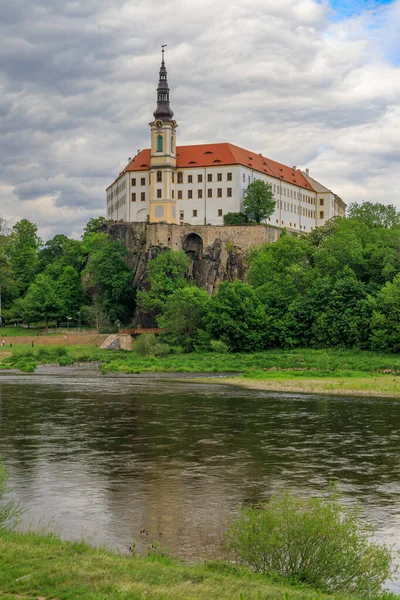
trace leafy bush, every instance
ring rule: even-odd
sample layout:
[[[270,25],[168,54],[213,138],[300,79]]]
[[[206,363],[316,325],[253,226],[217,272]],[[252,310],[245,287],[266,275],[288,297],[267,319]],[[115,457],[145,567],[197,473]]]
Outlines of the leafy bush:
[[[326,592],[355,594],[363,598],[375,597],[382,593],[382,585],[396,569],[391,567],[394,556],[392,548],[369,541],[375,528],[359,519],[359,508],[345,507],[340,501],[339,494],[332,492],[328,499],[314,498],[301,499],[289,493],[273,496],[269,502],[256,506],[241,508],[239,516],[231,522],[226,535],[227,546],[234,552],[240,561],[258,573],[283,576],[294,582],[304,582]]]
[[[221,340],[211,340],[210,344],[210,348],[212,352],[223,353],[228,353],[229,349],[226,343]]]
[[[230,213],[226,213],[223,217],[224,225],[234,225],[247,224],[248,222],[247,216],[242,212],[228,212]]]
[[[132,350],[139,356],[148,356],[154,354],[154,346],[159,343],[154,333],[148,333],[146,334],[142,334],[135,339],[132,345]]]
[[[58,361],[59,366],[70,366],[74,364],[74,361],[72,357],[68,356],[62,356],[64,357],[60,357]]]
[[[67,350],[65,347],[61,346],[56,346],[51,349],[51,354],[54,356],[60,357],[68,355],[67,354]]]
[[[5,497],[11,490],[8,484],[9,474],[0,456],[0,529],[11,529],[17,525],[23,512],[18,503],[14,499],[6,500]]]

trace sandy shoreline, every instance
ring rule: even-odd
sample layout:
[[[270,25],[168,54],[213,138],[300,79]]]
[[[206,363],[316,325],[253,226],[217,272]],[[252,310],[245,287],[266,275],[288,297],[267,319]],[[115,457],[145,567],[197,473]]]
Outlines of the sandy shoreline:
[[[369,396],[387,398],[400,398],[400,378],[388,377],[370,377],[353,379],[347,378],[297,379],[288,380],[260,379],[255,379],[240,377],[235,377],[207,379],[207,383],[225,384],[239,386],[249,389],[262,390],[274,392],[280,392],[333,395],[362,396]]]

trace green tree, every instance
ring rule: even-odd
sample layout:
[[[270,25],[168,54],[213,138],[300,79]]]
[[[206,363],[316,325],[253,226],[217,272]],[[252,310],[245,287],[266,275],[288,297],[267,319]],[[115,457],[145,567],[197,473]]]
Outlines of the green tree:
[[[380,203],[364,202],[362,204],[354,203],[350,204],[347,210],[347,214],[348,218],[362,221],[369,227],[383,227],[385,228],[400,227],[400,214],[394,205],[384,205]]]
[[[371,331],[370,344],[372,350],[396,352],[400,352],[400,274],[398,274],[392,282],[387,282],[381,289],[376,296],[369,299],[373,311],[371,321]]]
[[[86,225],[83,231],[83,237],[84,237],[90,234],[97,233],[102,233],[106,231],[108,223],[107,218],[100,216],[96,218],[91,218]]]
[[[211,297],[205,321],[207,329],[213,338],[222,340],[232,352],[258,351],[264,348],[271,333],[271,319],[267,318],[264,307],[258,298],[253,288],[239,280],[234,282],[224,282],[220,284],[216,295]]]
[[[10,262],[14,277],[17,283],[19,290],[22,296],[33,281],[37,272],[38,262],[38,251],[41,244],[41,240],[37,234],[37,225],[26,219],[21,219],[12,229],[7,241],[7,246],[6,251]]]
[[[27,293],[22,302],[22,315],[25,321],[29,323],[36,322],[44,320],[47,328],[50,319],[59,317],[61,310],[61,306],[56,283],[50,277],[43,274],[39,274],[29,288]]]
[[[127,250],[122,242],[109,239],[106,234],[94,234],[87,264],[83,272],[83,280],[86,290],[97,299],[113,322],[125,318],[127,311],[133,308],[132,273],[126,262]]]
[[[158,326],[163,329],[162,335],[162,339],[172,345],[182,346],[187,351],[192,351],[198,340],[198,332],[204,327],[204,319],[209,301],[209,297],[206,291],[193,286],[176,289],[166,300],[163,307],[163,313],[157,319]]]
[[[224,225],[236,225],[247,224],[248,220],[246,214],[242,212],[228,212],[230,213],[226,213],[223,217]]]
[[[66,266],[56,283],[56,284],[61,310],[61,316],[75,318],[84,303],[83,287],[80,275],[72,266]]]
[[[261,180],[256,180],[247,187],[243,204],[244,208],[244,212],[248,220],[258,223],[266,219],[274,212],[276,203],[274,199],[271,185]]]
[[[160,252],[153,258],[149,262],[146,276],[143,287],[137,294],[137,305],[142,312],[156,316],[162,313],[166,300],[175,290],[183,288],[189,285],[186,275],[189,267],[190,261],[186,254],[182,251],[176,251],[167,249]]]

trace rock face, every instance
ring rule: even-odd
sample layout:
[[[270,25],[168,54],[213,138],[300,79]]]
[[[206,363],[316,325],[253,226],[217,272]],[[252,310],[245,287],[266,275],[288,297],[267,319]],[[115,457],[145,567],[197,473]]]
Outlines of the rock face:
[[[244,280],[246,269],[244,258],[246,250],[250,247],[268,241],[274,241],[277,237],[276,231],[264,226],[240,228],[226,227],[198,226],[194,227],[162,224],[132,223],[115,223],[109,225],[108,232],[112,238],[121,240],[126,245],[128,252],[128,264],[134,273],[133,288],[137,290],[146,288],[147,263],[159,253],[168,249],[183,250],[191,260],[187,276],[210,294],[216,293],[219,283],[225,281]],[[156,326],[154,318],[149,315],[142,315],[136,312],[133,323],[147,328]],[[235,240],[242,245],[235,245]]]

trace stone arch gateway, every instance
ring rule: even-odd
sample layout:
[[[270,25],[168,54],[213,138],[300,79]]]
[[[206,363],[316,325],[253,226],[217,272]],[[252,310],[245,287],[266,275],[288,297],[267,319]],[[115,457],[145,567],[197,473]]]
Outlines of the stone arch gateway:
[[[182,238],[182,250],[193,260],[199,259],[202,255],[203,251],[203,240],[201,236],[193,232],[186,235]]]

